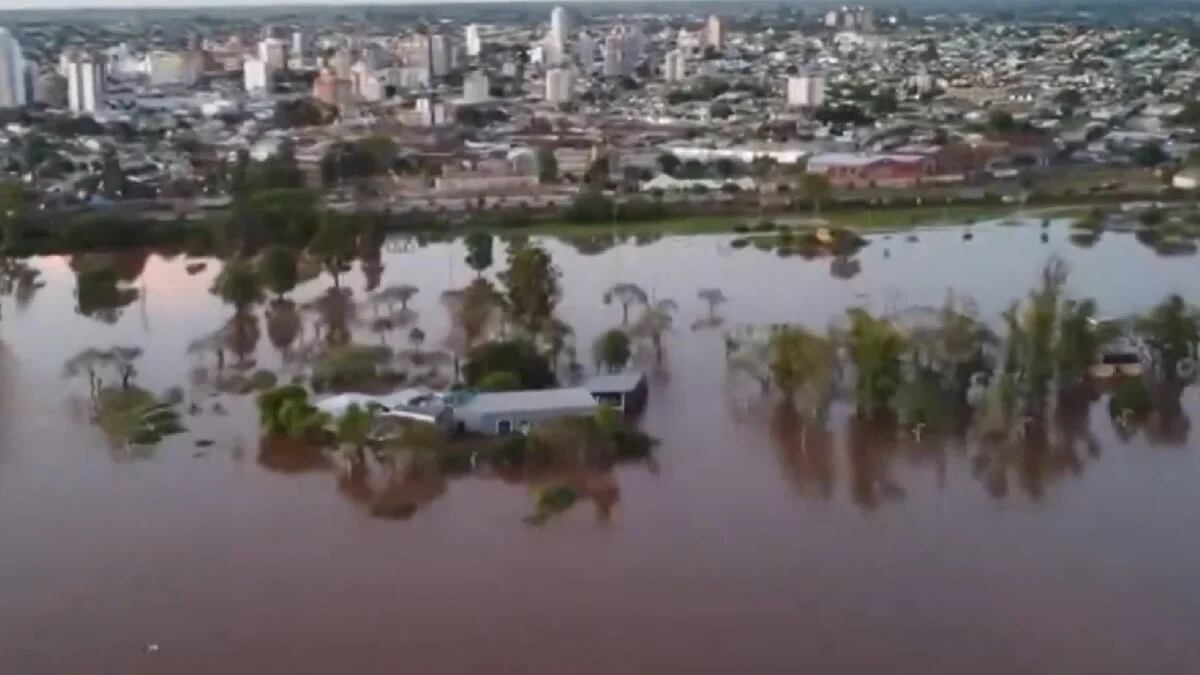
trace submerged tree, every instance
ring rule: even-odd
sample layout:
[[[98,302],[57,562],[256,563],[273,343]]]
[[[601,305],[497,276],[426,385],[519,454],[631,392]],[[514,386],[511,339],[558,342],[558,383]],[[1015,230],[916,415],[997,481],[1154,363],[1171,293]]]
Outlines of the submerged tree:
[[[604,305],[609,305],[615,302],[621,305],[622,311],[622,325],[629,325],[629,310],[636,305],[647,305],[649,301],[649,296],[639,285],[631,283],[621,282],[613,285],[603,295]]]
[[[1143,338],[1153,354],[1156,369],[1167,382],[1186,378],[1181,376],[1189,373],[1189,368],[1181,365],[1186,360],[1192,364],[1191,372],[1194,376],[1197,346],[1200,342],[1200,311],[1185,302],[1181,296],[1173,294],[1153,309],[1149,315],[1139,320],[1136,326],[1138,334]]]
[[[531,335],[540,332],[552,317],[561,296],[560,272],[546,251],[535,245],[528,245],[510,249],[508,269],[500,275],[507,288],[508,309],[514,321]]]
[[[850,327],[846,337],[846,344],[856,369],[854,392],[858,414],[869,419],[892,411],[893,398],[903,382],[903,365],[908,346],[907,341],[892,322],[883,318],[878,318],[861,309],[854,309],[849,312]]]
[[[265,249],[258,259],[257,270],[260,279],[264,287],[280,299],[295,288],[298,280],[298,265],[296,252],[286,246],[276,245]]]
[[[664,354],[664,337],[671,329],[673,325],[673,315],[678,308],[675,302],[669,299],[662,299],[647,305],[635,323],[630,329],[630,334],[650,341],[655,353],[656,360],[661,364]]]
[[[783,404],[801,413],[800,428],[802,448],[807,444],[807,430],[810,424],[820,419],[833,391],[836,375],[836,360],[835,351],[829,340],[815,335],[800,327],[781,326],[772,330],[768,343],[769,366],[773,383],[783,396]]]
[[[262,284],[256,268],[249,260],[241,259],[234,259],[227,263],[215,281],[212,290],[216,294],[225,302],[234,306],[236,315],[246,314],[252,306],[263,300]]]
[[[466,236],[465,243],[468,251],[466,261],[469,267],[476,272],[477,277],[482,275],[493,263],[493,238],[491,234],[484,232],[474,232]]]
[[[357,251],[357,235],[351,223],[328,214],[322,220],[308,247],[308,252],[320,262],[333,279],[335,288],[340,288],[340,276],[347,270]]]
[[[594,356],[597,367],[605,369],[611,372],[618,372],[626,366],[632,355],[632,349],[630,339],[627,333],[619,329],[611,329],[598,338],[594,346]]]
[[[720,289],[714,288],[706,288],[698,291],[697,296],[708,305],[708,318],[711,323],[717,319],[716,311],[719,306],[724,304],[729,301],[727,297]]]

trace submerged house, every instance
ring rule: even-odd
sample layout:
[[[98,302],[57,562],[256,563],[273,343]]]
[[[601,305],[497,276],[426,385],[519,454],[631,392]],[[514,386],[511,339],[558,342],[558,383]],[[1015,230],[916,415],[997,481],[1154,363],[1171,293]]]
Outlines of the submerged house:
[[[588,390],[583,388],[536,390],[477,394],[468,398],[453,409],[457,430],[487,435],[506,435],[515,431],[525,433],[538,424],[565,417],[579,417],[594,415],[599,407],[596,400]]]
[[[317,408],[335,417],[340,417],[353,405],[376,410],[380,418],[404,422],[416,422],[435,425],[451,431],[501,437],[513,432],[526,433],[540,424],[567,417],[586,417],[594,415],[602,404],[632,415],[644,409],[648,395],[647,380],[640,372],[595,375],[579,387],[539,390],[485,393],[463,390],[441,393],[422,388],[406,389],[382,396],[349,393],[330,397],[316,403]]]
[[[648,398],[648,384],[644,375],[637,372],[621,372],[623,373],[602,374],[594,376],[582,384],[599,404],[609,406],[628,415],[636,415],[644,409]]]

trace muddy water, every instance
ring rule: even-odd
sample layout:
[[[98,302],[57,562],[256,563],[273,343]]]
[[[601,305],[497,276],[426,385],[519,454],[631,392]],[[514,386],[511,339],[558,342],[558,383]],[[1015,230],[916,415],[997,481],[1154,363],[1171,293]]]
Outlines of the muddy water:
[[[1072,293],[1094,297],[1113,316],[1146,309],[1174,290],[1195,298],[1200,269],[1193,258],[1159,258],[1128,236],[1108,234],[1091,249],[1076,248],[1057,224],[1044,244],[1030,227],[976,227],[972,242],[955,229],[876,239],[860,256],[862,272],[850,280],[832,277],[829,263],[731,247],[729,237],[670,238],[597,250],[594,243],[544,242],[564,272],[561,316],[576,328],[584,361],[594,336],[619,320],[619,308],[603,306],[600,294],[614,281],[632,281],[681,307],[643,427],[662,440],[656,469],[627,465],[602,478],[615,501],[605,510],[588,503],[539,528],[522,523],[530,508],[526,487],[492,477],[466,476],[414,487],[422,506],[405,521],[372,518],[356,489],[321,462],[261,457],[248,399],[202,396],[203,413],[185,419],[190,431],[143,457],[114,451],[77,411],[87,383],[62,378],[62,362],[84,347],[134,343],[145,348],[138,382],[155,391],[183,384],[207,356],[187,354],[189,342],[221,325],[232,312],[208,293],[217,265],[191,276],[186,260],[149,257],[137,283],[143,295],[110,325],[74,313],[74,280],[65,258],[36,260],[48,283],[24,308],[5,307],[0,360],[0,673],[412,672],[417,673],[1009,673],[1191,672],[1200,658],[1200,542],[1192,533],[1200,500],[1200,462],[1188,435],[1122,438],[1097,403],[1088,424],[1098,453],[1073,457],[1016,456],[1001,485],[977,476],[963,444],[922,444],[853,427],[846,410],[835,408],[829,434],[802,441],[724,367],[720,332],[689,330],[706,312],[695,291],[720,286],[732,300],[722,310],[729,324],[799,321],[818,328],[852,305],[884,309],[942,302],[948,288],[973,298],[990,320],[1027,289],[1050,254],[1068,260]],[[413,282],[422,288],[413,304],[433,346],[448,328],[439,293],[471,280],[461,243],[410,247],[395,241],[384,255],[383,285]],[[255,355],[260,366],[281,364],[264,331]],[[321,278],[299,288],[297,298],[314,298],[331,283]],[[357,269],[343,281],[362,299],[364,279]],[[1200,414],[1195,391],[1186,392],[1184,411]]]

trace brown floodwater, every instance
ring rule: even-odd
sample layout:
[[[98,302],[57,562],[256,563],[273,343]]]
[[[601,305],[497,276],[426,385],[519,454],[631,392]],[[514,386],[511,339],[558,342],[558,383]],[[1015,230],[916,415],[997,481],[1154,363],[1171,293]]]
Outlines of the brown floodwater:
[[[980,472],[971,441],[922,442],[855,426],[844,406],[834,407],[827,433],[800,435],[757,397],[756,386],[726,372],[721,331],[690,329],[708,310],[695,294],[703,286],[724,289],[726,325],[799,322],[818,329],[853,305],[881,310],[942,303],[948,289],[973,299],[990,322],[1032,286],[1044,261],[1056,253],[1070,263],[1069,291],[1097,299],[1108,316],[1144,311],[1173,291],[1195,300],[1200,270],[1194,257],[1160,258],[1129,235],[1108,234],[1087,250],[1071,244],[1065,224],[1051,226],[1047,244],[1033,222],[1023,227],[976,226],[969,242],[958,228],[876,238],[858,257],[862,271],[848,280],[832,274],[831,262],[732,247],[729,236],[669,237],[654,241],[544,242],[563,272],[562,318],[575,328],[583,362],[596,335],[620,321],[620,308],[602,304],[601,292],[615,281],[633,282],[681,306],[642,426],[662,441],[653,466],[632,463],[604,473],[571,477],[594,498],[537,528],[523,522],[532,508],[527,485],[485,473],[418,477],[389,489],[341,477],[320,458],[260,451],[250,397],[212,396],[188,382],[212,357],[187,351],[191,341],[218,328],[233,313],[208,292],[219,263],[189,275],[190,259],[149,255],[136,283],[142,294],[109,323],[75,313],[74,277],[66,257],[36,259],[47,285],[22,307],[5,300],[0,351],[0,673],[29,673],[595,673],[1184,673],[1200,666],[1200,539],[1193,534],[1200,503],[1200,460],[1185,419],[1168,432],[1118,433],[1098,400],[1082,424],[1092,451],[1013,450],[998,469]],[[138,383],[156,391],[182,385],[203,410],[184,419],[190,431],[145,454],[116,451],[79,411],[88,383],[63,377],[63,362],[83,348],[141,345]],[[472,280],[461,243],[415,244],[396,239],[384,250],[382,284],[414,283],[422,289],[412,305],[433,349],[449,327],[440,293]],[[416,509],[398,518],[372,517],[373,494],[392,489]],[[287,368],[264,331],[253,356],[261,366]],[[331,284],[323,277],[298,288],[298,299],[314,299]],[[357,267],[342,282],[363,300],[365,277]],[[1185,415],[1200,414],[1200,400],[1188,389],[1182,401]],[[406,332],[382,337],[399,348]],[[363,343],[380,339],[360,327]]]

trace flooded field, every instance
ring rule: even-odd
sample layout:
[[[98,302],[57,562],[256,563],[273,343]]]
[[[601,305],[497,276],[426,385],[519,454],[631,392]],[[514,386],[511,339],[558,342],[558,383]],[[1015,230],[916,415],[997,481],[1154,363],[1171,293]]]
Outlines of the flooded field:
[[[726,364],[724,338],[697,291],[721,289],[723,328],[795,322],[819,331],[854,306],[885,312],[942,304],[948,291],[972,299],[990,324],[1033,286],[1052,255],[1068,263],[1070,295],[1095,299],[1105,317],[1145,312],[1173,292],[1195,302],[1200,273],[1195,256],[1160,256],[1129,234],[1109,233],[1086,247],[1075,244],[1065,223],[990,224],[907,233],[875,236],[851,261],[782,255],[721,236],[540,241],[563,272],[559,318],[573,328],[580,359],[590,369],[592,340],[621,321],[621,307],[602,300],[614,282],[630,282],[679,306],[660,365],[646,348],[635,358],[650,375],[650,402],[640,426],[661,441],[654,460],[571,477],[591,499],[541,527],[528,526],[529,485],[485,470],[423,477],[385,488],[344,476],[319,455],[297,455],[260,444],[253,395],[214,392],[204,379],[217,357],[203,345],[235,312],[209,291],[222,264],[218,260],[124,254],[119,263],[136,296],[121,308],[81,315],[72,261],[62,256],[31,260],[46,286],[5,304],[0,330],[0,671],[7,673],[575,673],[1130,673],[1189,672],[1200,659],[1200,540],[1190,534],[1200,503],[1200,465],[1188,419],[1200,413],[1195,386],[1182,391],[1182,415],[1165,428],[1121,429],[1100,398],[1081,417],[1087,452],[1017,449],[983,473],[972,439],[925,439],[860,423],[845,403],[834,405],[824,429],[803,434]],[[463,244],[391,240],[378,266],[356,267],[338,281],[359,305],[339,320],[363,343],[412,349],[410,329],[389,330],[373,321],[367,289],[412,284],[420,290],[408,302],[428,353],[442,350],[451,324],[442,294],[474,280]],[[85,349],[139,346],[135,380],[152,392],[183,388],[187,431],[151,449],[117,448],[83,413],[89,381],[64,375],[64,363]],[[283,336],[261,303],[242,352],[223,357],[287,376],[301,372],[295,355],[332,324],[319,302],[334,282],[323,274],[293,292],[301,324]],[[400,515],[375,509],[382,488],[407,506]]]

